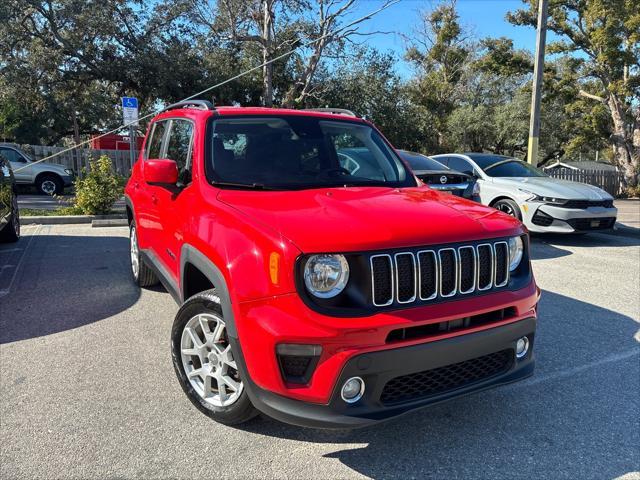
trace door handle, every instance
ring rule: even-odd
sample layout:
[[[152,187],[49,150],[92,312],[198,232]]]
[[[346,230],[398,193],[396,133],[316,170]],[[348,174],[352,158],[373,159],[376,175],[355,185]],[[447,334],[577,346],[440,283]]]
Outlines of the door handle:
[[[158,199],[156,195],[152,195],[151,200],[152,198],[152,202],[155,206],[158,202]]]

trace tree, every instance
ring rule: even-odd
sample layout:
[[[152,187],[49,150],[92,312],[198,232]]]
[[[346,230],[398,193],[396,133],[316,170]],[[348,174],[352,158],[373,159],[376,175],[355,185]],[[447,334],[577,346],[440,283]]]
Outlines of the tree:
[[[425,153],[432,152],[438,142],[433,133],[433,116],[423,107],[410,101],[410,95],[400,78],[394,70],[395,58],[391,55],[381,53],[371,48],[361,47],[338,60],[330,70],[324,70],[319,73],[318,83],[324,86],[312,97],[308,97],[306,105],[312,107],[336,106],[349,109],[373,122],[396,147]]]
[[[640,4],[636,0],[556,0],[550,2],[548,28],[562,39],[549,44],[548,53],[575,55],[578,51],[579,75],[576,84],[580,96],[593,102],[596,110],[606,109],[610,120],[610,143],[613,150],[615,162],[623,169],[626,183],[636,185],[640,157]],[[536,26],[536,0],[525,0],[529,7],[508,14],[508,20],[517,25]]]
[[[435,115],[435,127],[440,151],[445,148],[446,140],[447,118],[456,107],[463,93],[465,70],[471,59],[472,48],[469,37],[462,29],[455,7],[455,2],[441,4],[431,11],[422,12],[419,25],[410,42],[410,46],[405,55],[407,59],[416,69],[417,77],[409,83],[413,100]]]

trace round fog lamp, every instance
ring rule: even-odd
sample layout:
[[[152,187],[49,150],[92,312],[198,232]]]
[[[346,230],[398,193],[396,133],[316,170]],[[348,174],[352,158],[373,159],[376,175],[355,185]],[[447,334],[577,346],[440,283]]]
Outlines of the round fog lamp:
[[[363,380],[359,377],[352,377],[347,380],[343,385],[341,392],[341,396],[344,401],[348,403],[354,403],[359,400],[362,396],[364,392],[365,386]]]
[[[526,336],[517,340],[516,347],[516,358],[520,358],[524,357],[527,353],[529,348],[529,340]]]

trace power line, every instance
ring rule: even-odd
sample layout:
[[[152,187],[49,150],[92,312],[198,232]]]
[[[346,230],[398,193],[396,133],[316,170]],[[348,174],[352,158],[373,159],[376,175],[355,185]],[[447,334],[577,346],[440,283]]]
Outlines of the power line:
[[[400,0],[390,0],[379,8],[332,32],[326,34],[311,41],[299,44],[287,52],[282,54],[223,81],[198,92],[179,101],[187,101],[195,98],[260,69],[269,64],[277,61],[290,55],[297,50],[301,48],[310,46],[322,40],[333,36],[357,24],[369,19],[393,5],[400,2]],[[129,127],[135,124],[139,121],[152,117],[163,110],[155,110],[141,117],[136,120],[125,124],[85,141],[79,143],[31,163],[30,165],[37,164],[78,148],[89,143],[93,140],[98,139],[116,132],[124,128]],[[29,166],[27,165],[14,170],[17,172]],[[132,144],[129,148],[133,148]]]

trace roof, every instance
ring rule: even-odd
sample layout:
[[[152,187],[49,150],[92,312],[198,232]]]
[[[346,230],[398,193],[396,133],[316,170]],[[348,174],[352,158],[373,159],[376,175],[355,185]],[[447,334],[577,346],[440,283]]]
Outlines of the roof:
[[[165,110],[158,115],[161,116],[170,116],[180,112],[199,115],[203,114],[207,116],[214,115],[225,116],[246,115],[283,116],[281,115],[315,117],[335,119],[355,121],[366,123],[366,120],[352,114],[346,110],[342,112],[338,109],[293,109],[279,108],[257,107],[225,106],[216,106],[212,109],[192,107],[181,107]]]
[[[554,163],[543,167],[544,169],[561,168],[567,168],[572,170],[595,171],[618,171],[617,167],[611,164],[605,162],[587,161],[558,161]]]

